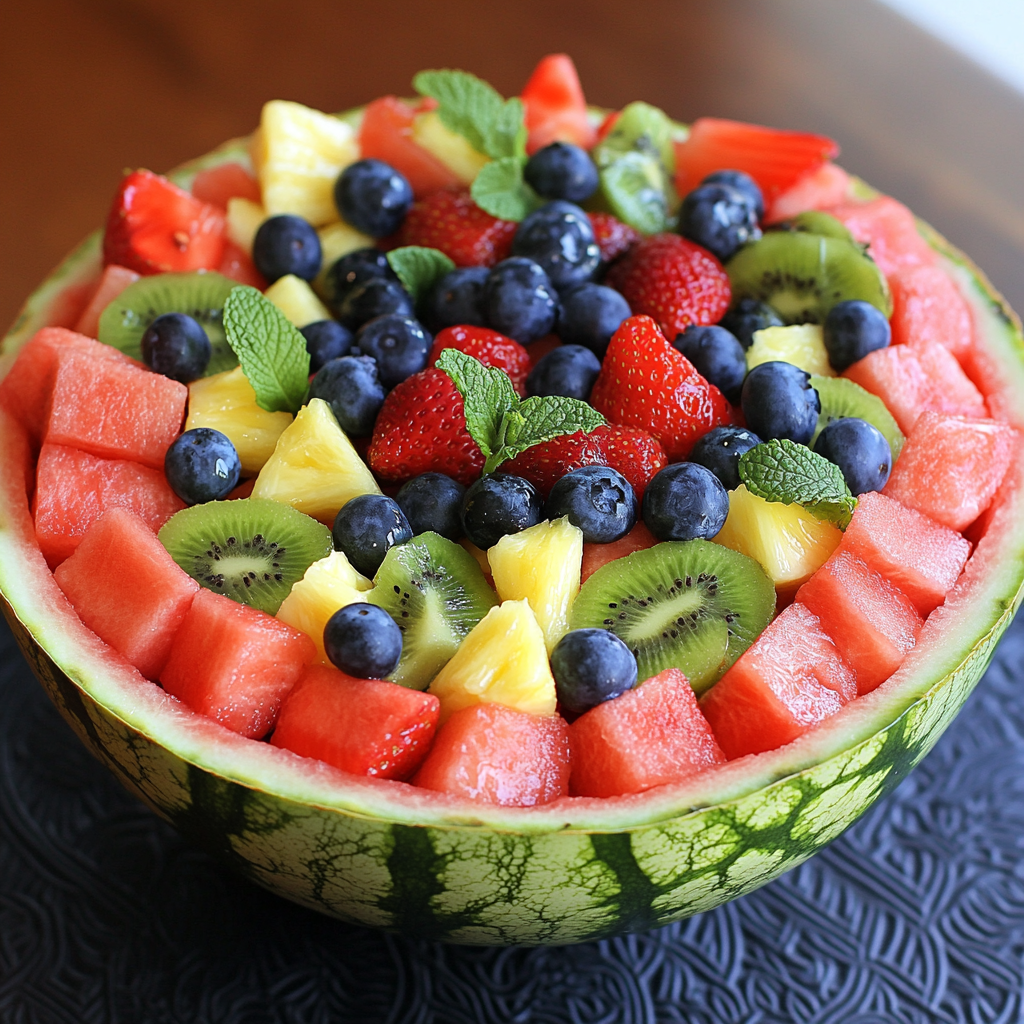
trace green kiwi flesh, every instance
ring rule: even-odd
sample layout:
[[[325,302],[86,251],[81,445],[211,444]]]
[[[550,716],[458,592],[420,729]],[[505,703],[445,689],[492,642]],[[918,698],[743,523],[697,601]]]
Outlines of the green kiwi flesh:
[[[894,462],[902,449],[905,439],[896,422],[882,400],[852,381],[841,377],[831,378],[812,375],[809,382],[819,395],[821,409],[814,434],[810,444],[812,448],[819,434],[830,421],[846,417],[855,417],[865,420],[875,426],[888,441]]]
[[[413,689],[424,690],[455,653],[463,639],[497,602],[497,595],[487,583],[477,562],[463,547],[433,532],[424,532],[405,544],[391,547],[375,577],[375,587],[365,595],[368,601],[384,609],[394,618],[402,633],[403,644],[401,658],[394,672],[388,677],[391,681]]]
[[[301,579],[311,564],[330,554],[333,546],[330,532],[327,527],[288,505],[267,499],[249,498],[210,502],[185,509],[172,516],[159,531],[158,537],[178,565],[204,588],[273,615],[296,582]]]
[[[223,326],[223,307],[228,295],[238,283],[216,272],[192,272],[188,273],[169,273],[141,278],[129,286],[104,309],[99,321],[98,340],[112,346],[138,360],[142,361],[141,340],[146,330],[157,316],[173,312],[185,313],[197,320],[205,330],[211,343],[211,358],[203,376],[207,376],[232,369],[238,365],[238,359],[228,343]]]
[[[662,543],[605,564],[585,582],[573,606],[570,628],[607,628],[625,642],[636,657],[641,682],[672,666],[683,671],[698,695],[715,683],[767,626],[774,612],[776,595],[773,583],[756,560],[706,540]]]
[[[821,236],[839,238],[851,243],[856,244],[854,237],[847,227],[835,217],[822,211],[814,210],[808,210],[797,215],[790,221],[786,222],[781,226],[793,231],[797,231]]]

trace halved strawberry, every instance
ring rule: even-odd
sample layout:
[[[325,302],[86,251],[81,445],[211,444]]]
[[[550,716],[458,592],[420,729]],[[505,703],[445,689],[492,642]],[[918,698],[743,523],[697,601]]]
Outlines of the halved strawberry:
[[[129,174],[122,180],[109,214],[103,244],[104,265],[118,264],[144,275],[218,268],[224,253],[225,239],[225,215],[218,207],[200,201],[164,177],[141,169]]]
[[[487,328],[465,325],[459,325],[443,329],[436,335],[427,365],[435,366],[443,349],[454,348],[479,360],[483,365],[504,370],[510,378],[516,390],[521,396],[525,396],[526,379],[531,367],[531,357],[526,348],[514,340]]]
[[[609,263],[627,251],[641,238],[640,233],[611,214],[604,212],[590,212],[588,215],[603,262]]]
[[[525,121],[528,132],[527,152],[532,153],[554,141],[566,141],[588,149],[595,143],[595,131],[589,120],[586,102],[575,65],[567,54],[552,54],[541,59],[531,75],[520,96],[525,108]]]
[[[415,202],[406,217],[401,229],[393,238],[396,244],[402,246],[412,245],[436,248],[448,255],[459,266],[492,266],[510,255],[512,240],[518,226],[515,222],[499,220],[478,207],[467,190],[459,188],[436,191]]]

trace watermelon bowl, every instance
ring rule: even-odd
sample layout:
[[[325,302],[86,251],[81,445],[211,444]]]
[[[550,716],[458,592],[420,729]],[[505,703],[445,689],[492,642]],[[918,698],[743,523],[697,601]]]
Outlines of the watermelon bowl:
[[[926,755],[978,682],[1024,594],[1024,467],[1019,458],[1009,471],[967,567],[944,604],[929,617],[915,647],[893,677],[796,741],[774,751],[738,759],[675,784],[632,796],[603,799],[566,798],[532,809],[481,806],[395,782],[358,778],[273,746],[245,739],[190,711],[128,666],[83,625],[55,583],[36,543],[31,513],[32,452],[22,428],[0,409],[0,591],[5,615],[30,667],[80,739],[126,788],[193,842],[256,883],[290,900],[351,923],[447,942],[488,945],[576,943],[656,927],[718,906],[769,882],[836,838]],[[1024,341],[1019,320],[967,259],[923,223],[919,228],[968,301],[976,324],[975,374],[1002,419],[1024,428]],[[98,232],[74,251],[32,295],[0,348],[0,376],[7,371],[21,346],[42,326],[74,324],[101,271],[101,240]],[[172,178],[186,188],[197,172],[227,162],[249,163],[246,140],[238,140],[178,170]]]

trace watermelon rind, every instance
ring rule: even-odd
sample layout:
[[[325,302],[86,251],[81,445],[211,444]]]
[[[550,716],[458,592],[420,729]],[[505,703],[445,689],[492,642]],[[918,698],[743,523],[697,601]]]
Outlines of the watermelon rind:
[[[31,668],[79,737],[128,789],[192,840],[268,890],[346,921],[454,942],[497,945],[572,943],[658,926],[711,908],[754,889],[804,860],[847,828],[927,754],[975,686],[1024,595],[1024,464],[1015,463],[992,523],[946,603],[929,617],[916,647],[891,679],[797,741],[772,752],[740,759],[676,785],[614,799],[567,799],[534,809],[487,807],[393,782],[357,778],[267,744],[246,740],[183,707],[128,666],[84,627],[60,593],[36,546],[23,485],[28,446],[18,426],[0,410],[0,592],[5,615]],[[1019,320],[970,261],[924,224],[921,229],[970,302],[1010,423],[1024,427],[1024,341]],[[31,297],[0,347],[0,376],[35,330],[57,320],[68,296],[97,278],[101,262],[98,233],[78,247]],[[174,173],[185,187],[198,170],[229,160],[248,161],[246,140],[237,140]]]

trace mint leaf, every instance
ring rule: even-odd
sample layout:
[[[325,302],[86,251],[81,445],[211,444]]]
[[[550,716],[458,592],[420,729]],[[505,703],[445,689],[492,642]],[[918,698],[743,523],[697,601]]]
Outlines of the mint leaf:
[[[786,504],[798,503],[815,517],[834,523],[844,530],[848,525],[857,502],[850,492],[838,467],[805,446],[785,439],[774,439],[760,444],[740,456],[738,467],[740,479],[752,493],[768,501]]]
[[[310,360],[304,337],[276,306],[253,287],[241,285],[232,289],[224,303],[223,322],[228,342],[238,358],[244,373],[255,392],[257,404],[266,411],[281,411],[298,412],[307,394]]]
[[[582,431],[588,433],[605,423],[605,418],[586,402],[571,398],[556,396],[532,397],[520,402],[519,411],[525,423],[513,438],[506,435],[506,445],[522,450],[562,435]]]
[[[414,302],[418,303],[445,275],[455,269],[455,264],[449,257],[439,250],[427,247],[406,246],[394,249],[387,253],[387,261]]]
[[[493,216],[504,220],[520,222],[543,202],[524,180],[522,161],[512,157],[506,157],[484,165],[478,173],[471,186],[471,195],[477,206]]]

